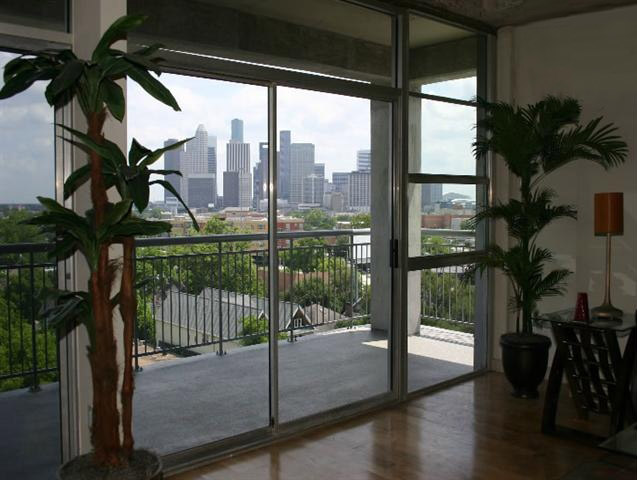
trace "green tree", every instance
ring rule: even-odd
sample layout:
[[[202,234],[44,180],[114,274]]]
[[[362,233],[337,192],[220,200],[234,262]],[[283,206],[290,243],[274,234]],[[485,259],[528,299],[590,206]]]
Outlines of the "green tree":
[[[319,271],[324,267],[324,261],[326,254],[326,245],[324,239],[320,238],[305,238],[295,241],[292,248],[287,249],[280,254],[280,263],[285,266],[288,271],[300,271],[305,273]]]
[[[358,213],[351,217],[352,228],[371,228],[371,215],[368,213]]]
[[[330,216],[324,211],[320,209],[312,209],[302,214],[302,218],[305,220],[304,225],[304,229],[309,231],[314,230],[331,230],[335,228],[336,224],[336,219]]]

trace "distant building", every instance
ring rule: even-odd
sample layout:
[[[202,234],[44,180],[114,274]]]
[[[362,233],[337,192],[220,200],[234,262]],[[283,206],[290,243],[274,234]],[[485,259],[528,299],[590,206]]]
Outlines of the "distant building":
[[[293,143],[290,148],[290,203],[298,204],[303,202],[303,179],[314,173],[314,162],[315,148],[314,144],[308,143]]]
[[[236,192],[230,191],[230,198],[226,201],[232,201],[234,206],[238,206],[244,208],[252,207],[252,174],[250,170],[250,145],[247,143],[243,143],[243,121],[239,119],[234,119],[231,123],[231,137],[230,141],[226,146],[226,172],[234,172],[238,173],[235,183],[234,176],[229,177],[229,186],[237,189]],[[224,198],[227,194],[225,188],[225,176],[224,179]],[[231,204],[224,202],[224,207]],[[234,205],[236,197],[238,203]]]
[[[217,205],[217,144],[217,140],[216,136],[210,135],[208,137],[208,173],[214,175],[213,191],[212,195],[214,200],[213,204]]]
[[[362,211],[369,210],[371,197],[370,196],[370,172],[352,171],[349,176],[349,202],[348,206],[353,209]]]
[[[356,163],[357,167],[357,171],[366,172],[371,172],[371,150],[367,149],[368,150],[358,150],[357,153]]]
[[[253,170],[253,208],[256,210],[260,210],[260,202],[267,198],[268,165],[268,142],[259,142],[259,161]]]
[[[206,173],[202,174],[190,174],[188,177],[188,204],[189,208],[207,208],[213,205],[216,201],[216,179],[214,175]]]
[[[333,192],[324,193],[323,202],[323,206],[328,209],[337,212],[341,212],[345,210],[344,193],[340,192],[333,191]]]
[[[243,121],[240,119],[233,119],[231,122],[231,142],[243,143]]]
[[[278,197],[284,199],[288,200],[290,196],[290,183],[291,179],[290,164],[291,134],[290,130],[285,130],[281,131],[280,130],[278,160],[278,176],[277,187]]]
[[[346,208],[348,204],[349,190],[349,180],[350,172],[333,172],[332,177],[333,191],[342,193],[345,206]]]
[[[442,201],[443,199],[442,188],[442,184],[422,184],[422,207],[432,206]]]
[[[239,207],[239,172],[224,171],[223,174],[223,208],[232,207]]]
[[[313,174],[323,179],[325,178],[325,164],[323,163],[315,163],[314,166],[313,170]]]
[[[183,145],[173,150],[164,153],[164,168],[167,170],[182,170],[181,162],[181,158],[184,151],[184,147]],[[181,177],[175,174],[165,175],[165,180],[171,184],[179,194],[181,190]],[[164,201],[167,205],[176,206],[178,202],[175,196],[167,190],[164,190]],[[179,140],[173,139],[169,139],[164,142],[164,147],[165,147],[175,144]]]
[[[317,204],[321,205],[323,201],[324,185],[323,178],[317,175],[313,174],[308,176],[303,179],[303,203]]]

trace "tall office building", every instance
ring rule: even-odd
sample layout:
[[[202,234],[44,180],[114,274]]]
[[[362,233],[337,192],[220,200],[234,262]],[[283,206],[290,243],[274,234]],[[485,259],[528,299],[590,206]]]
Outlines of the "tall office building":
[[[210,135],[208,137],[208,173],[214,175],[213,190],[212,197],[213,197],[215,206],[217,206],[217,153],[217,140],[216,136]]]
[[[247,143],[240,143],[232,141],[226,145],[226,171],[249,171],[250,167],[250,145]]]
[[[432,206],[442,201],[443,197],[442,192],[442,184],[422,184],[422,207]]]
[[[291,137],[291,132],[288,130],[280,131],[278,161],[278,166],[277,196],[283,199],[290,199],[290,184],[291,180],[290,161]]]
[[[317,175],[313,174],[308,176],[303,179],[303,203],[310,204],[316,204],[321,205],[323,202],[324,189],[324,185],[323,178]]]
[[[349,207],[355,210],[369,210],[371,202],[370,191],[370,186],[371,176],[369,172],[352,171],[349,176]]]
[[[289,203],[299,204],[303,202],[303,179],[314,173],[314,161],[315,149],[314,144],[308,143],[293,143],[290,147],[290,194]]]
[[[230,141],[226,146],[226,172],[238,172],[237,185],[238,190],[236,194],[238,198],[238,206],[244,208],[248,208],[252,206],[252,174],[250,170],[250,145],[247,143],[243,143],[243,121],[239,119],[234,119],[231,123],[231,137]],[[236,192],[226,192],[225,187],[225,177],[224,179],[224,206],[229,206],[225,199],[227,193],[230,193],[230,198],[234,199]],[[233,180],[229,185],[233,189],[235,185]]]
[[[268,142],[259,142],[259,161],[253,170],[253,208],[257,210],[259,209],[260,200],[267,198],[268,165]]]
[[[333,191],[343,193],[343,202],[346,208],[348,204],[349,190],[349,180],[350,172],[334,172],[332,175],[332,179]]]
[[[168,151],[164,154],[164,169],[169,170],[175,170],[182,171],[181,157],[185,147],[182,145],[175,149]],[[164,177],[166,181],[170,183],[179,194],[181,190],[181,177],[175,174],[171,174]],[[172,193],[167,190],[164,190],[164,201],[167,205],[176,206],[178,203],[176,198]],[[175,144],[179,140],[173,139],[169,139],[164,142],[164,147],[165,147]]]
[[[371,150],[367,149],[365,150],[358,150],[356,159],[357,171],[367,172],[371,172]]]
[[[185,147],[185,151],[180,152],[181,171],[183,176],[181,179],[180,193],[185,203],[191,208],[206,208],[216,202],[216,175],[210,172],[210,163],[209,140],[207,131],[201,123],[197,128],[193,139],[186,143]]]
[[[223,207],[239,207],[239,172],[234,172],[224,171],[223,174]]]
[[[233,142],[243,143],[243,120],[239,119],[233,119],[231,122],[231,137],[230,141]]]
[[[324,179],[325,177],[325,164],[323,163],[315,163],[314,166],[313,170],[313,174]]]

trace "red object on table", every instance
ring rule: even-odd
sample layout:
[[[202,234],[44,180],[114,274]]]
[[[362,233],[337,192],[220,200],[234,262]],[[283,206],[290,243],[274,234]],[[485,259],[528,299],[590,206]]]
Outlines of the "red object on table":
[[[587,293],[583,292],[579,292],[577,295],[577,298],[573,320],[588,323],[590,323],[589,309],[588,304],[588,300]]]

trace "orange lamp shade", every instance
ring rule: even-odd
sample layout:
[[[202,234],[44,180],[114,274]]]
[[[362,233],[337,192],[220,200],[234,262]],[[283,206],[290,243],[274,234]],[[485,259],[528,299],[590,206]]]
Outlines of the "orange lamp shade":
[[[596,193],[594,196],[594,225],[595,235],[623,235],[623,192],[610,192],[608,193]]]

